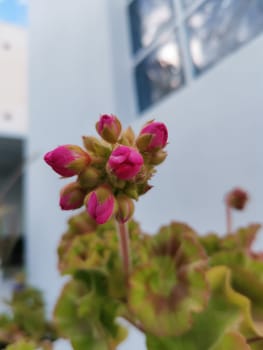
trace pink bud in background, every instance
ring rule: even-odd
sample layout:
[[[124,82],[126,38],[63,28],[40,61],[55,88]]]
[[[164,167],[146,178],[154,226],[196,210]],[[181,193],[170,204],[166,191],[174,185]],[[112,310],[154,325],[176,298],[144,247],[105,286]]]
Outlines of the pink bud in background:
[[[70,177],[79,174],[84,168],[90,164],[91,158],[88,153],[78,146],[72,145],[64,145],[58,147],[51,151],[45,154],[44,159],[48,165],[50,165],[55,172],[64,177]]]
[[[235,188],[227,194],[226,199],[226,204],[231,208],[238,210],[243,210],[245,207],[248,201],[249,197],[247,192],[241,188]]]
[[[101,116],[99,121],[96,124],[96,129],[99,135],[105,140],[110,143],[116,143],[120,135],[121,131],[121,124],[119,120],[116,116],[112,115],[108,115],[106,114]]]
[[[168,137],[168,132],[167,128],[164,123],[156,122],[152,121],[154,122],[150,122],[143,127],[140,133],[139,137],[146,134],[152,136],[147,145],[146,148],[147,151],[154,151],[165,147],[167,143]]]
[[[109,220],[114,212],[115,202],[114,196],[109,188],[105,186],[100,186],[102,187],[98,187],[95,191],[90,192],[85,200],[85,203],[88,214],[99,224],[103,224]]]
[[[60,206],[62,210],[73,210],[79,208],[83,205],[85,194],[82,190],[79,184],[75,182],[68,184],[63,188],[62,189],[60,193]]]
[[[109,170],[118,178],[122,180],[130,180],[138,174],[141,169],[144,162],[142,156],[137,150],[133,148],[128,146],[120,145],[113,151],[109,158],[108,165]]]

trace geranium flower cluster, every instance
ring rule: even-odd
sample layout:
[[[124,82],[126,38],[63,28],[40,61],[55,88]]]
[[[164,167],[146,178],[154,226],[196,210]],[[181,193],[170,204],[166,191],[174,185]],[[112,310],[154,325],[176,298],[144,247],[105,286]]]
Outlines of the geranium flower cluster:
[[[99,224],[103,224],[114,216],[118,222],[124,223],[130,219],[134,211],[134,202],[151,188],[149,181],[155,171],[155,167],[163,162],[168,154],[164,151],[168,138],[168,132],[166,126],[162,123],[150,120],[141,130],[137,138],[130,127],[123,131],[121,123],[115,115],[102,115],[96,125],[96,129],[101,139],[91,136],[83,136],[84,149],[78,146],[69,144],[60,146],[49,152],[44,157],[45,162],[52,167],[54,171],[63,177],[70,177],[77,176],[75,181],[66,185],[60,192],[60,205],[63,210],[72,210],[85,206],[88,214]]]

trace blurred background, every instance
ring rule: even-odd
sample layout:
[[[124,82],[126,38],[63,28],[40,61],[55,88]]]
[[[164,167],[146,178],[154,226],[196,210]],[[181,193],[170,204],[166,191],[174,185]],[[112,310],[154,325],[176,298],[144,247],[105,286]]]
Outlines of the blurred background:
[[[250,193],[251,201],[245,213],[235,215],[234,222],[238,226],[251,222],[262,222],[263,194],[263,120],[262,116],[263,66],[263,0],[116,0],[112,1],[62,0],[0,0],[0,295],[7,295],[15,272],[25,270],[28,281],[43,290],[50,315],[63,281],[56,270],[56,247],[66,227],[66,220],[71,214],[61,212],[58,205],[59,192],[62,183],[43,162],[43,154],[59,145],[70,143],[81,145],[81,136],[95,133],[94,124],[102,113],[115,113],[125,126],[131,124],[137,132],[145,122],[154,118],[167,124],[169,131],[168,157],[152,181],[154,188],[137,203],[135,216],[147,232],[154,233],[159,226],[175,219],[187,222],[202,234],[212,230],[225,234],[223,195],[235,186],[241,186]],[[142,348],[140,335],[132,332],[128,342],[119,348],[124,350]],[[256,248],[263,248],[263,238],[258,239]]]

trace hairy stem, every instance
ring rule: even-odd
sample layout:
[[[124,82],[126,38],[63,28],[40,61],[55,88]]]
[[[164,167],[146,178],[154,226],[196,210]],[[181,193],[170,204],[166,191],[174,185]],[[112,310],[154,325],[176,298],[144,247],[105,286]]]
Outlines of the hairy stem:
[[[226,205],[226,223],[227,233],[231,233],[232,231],[232,215],[231,208],[227,203]]]
[[[256,337],[250,338],[245,341],[249,344],[250,344],[261,341],[263,341],[263,337],[257,336],[259,337]]]
[[[131,265],[130,261],[129,242],[129,235],[127,227],[128,226],[124,223],[117,222],[118,232],[119,236],[120,252],[123,264],[123,268],[126,282],[127,285],[128,283],[128,278],[130,273]]]

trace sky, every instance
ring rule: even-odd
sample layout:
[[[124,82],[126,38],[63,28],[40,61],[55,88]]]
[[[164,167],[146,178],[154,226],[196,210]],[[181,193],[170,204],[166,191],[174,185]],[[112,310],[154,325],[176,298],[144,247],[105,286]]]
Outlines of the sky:
[[[0,0],[0,22],[7,22],[16,25],[25,27],[26,25],[27,27],[27,0]]]

